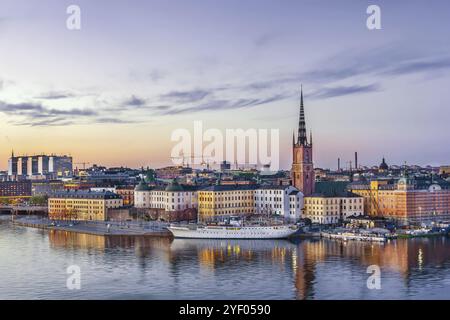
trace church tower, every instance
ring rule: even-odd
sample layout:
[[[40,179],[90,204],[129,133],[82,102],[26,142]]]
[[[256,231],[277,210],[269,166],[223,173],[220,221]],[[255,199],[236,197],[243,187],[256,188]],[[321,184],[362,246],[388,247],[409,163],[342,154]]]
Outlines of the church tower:
[[[312,132],[308,143],[306,131],[306,126],[303,99],[303,93],[301,88],[300,111],[298,132],[297,141],[295,139],[295,133],[293,137],[293,162],[291,172],[291,177],[293,186],[300,190],[305,196],[311,195],[314,191],[314,185],[315,179],[314,174],[312,154]]]

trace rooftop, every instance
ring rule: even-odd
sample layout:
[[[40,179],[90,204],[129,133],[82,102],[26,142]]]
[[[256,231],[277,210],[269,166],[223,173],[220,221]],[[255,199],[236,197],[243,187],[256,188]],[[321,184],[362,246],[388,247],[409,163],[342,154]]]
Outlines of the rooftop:
[[[119,195],[109,191],[96,192],[92,191],[82,190],[68,190],[66,191],[62,191],[53,193],[48,197],[51,198],[69,198],[90,199],[122,199]]]

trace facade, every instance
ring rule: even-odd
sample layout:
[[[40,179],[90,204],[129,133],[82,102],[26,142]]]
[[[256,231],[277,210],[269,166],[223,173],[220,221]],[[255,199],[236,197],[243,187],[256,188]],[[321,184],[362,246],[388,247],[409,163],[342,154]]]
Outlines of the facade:
[[[196,209],[198,205],[197,202],[197,191],[195,186],[181,186],[175,180],[165,188],[151,188],[142,181],[134,190],[134,206],[137,208],[161,209],[168,212],[176,211],[180,211],[188,209]]]
[[[0,182],[0,198],[18,198],[31,197],[32,195],[32,185],[30,181],[2,181],[4,182]]]
[[[260,214],[273,214],[282,216],[286,219],[297,221],[300,218],[303,207],[303,195],[299,190],[292,186],[282,186],[267,186],[258,188],[254,191],[255,207],[255,213]]]
[[[364,214],[364,198],[355,194],[349,193],[345,195],[331,195],[315,194],[304,198],[304,210],[303,214],[304,218],[309,218],[313,223],[326,224],[336,224],[341,222],[351,216],[360,216]]]
[[[8,176],[13,179],[19,179],[24,177],[29,178],[40,176],[55,178],[69,177],[72,176],[73,171],[72,164],[72,157],[68,156],[45,155],[23,156],[15,156],[13,152],[8,162]]]
[[[291,175],[292,184],[306,196],[310,195],[314,192],[315,174],[314,176],[313,161],[312,134],[309,143],[307,136],[303,100],[303,94],[301,90],[300,113],[297,141],[295,141],[295,134],[293,138],[293,161]]]
[[[364,184],[352,184],[349,187],[353,193],[361,195],[365,198],[365,213],[371,216],[390,218],[406,223],[411,222],[441,220],[450,219],[450,189],[444,189],[437,183],[430,183],[426,188],[417,186],[414,180],[407,177],[402,177],[395,184],[388,181],[374,181]]]
[[[123,200],[119,195],[109,192],[73,191],[66,191],[52,194],[48,200],[48,210],[50,219],[65,220],[77,220],[100,221],[106,221],[108,218],[108,210],[111,209],[123,207]]]
[[[132,186],[126,186],[122,187],[116,187],[116,191],[115,192],[122,197],[124,206],[129,206],[127,205],[133,206],[134,204],[134,187]]]
[[[252,185],[224,185],[216,184],[216,185],[205,188],[198,191],[198,219],[203,222],[221,220],[226,217],[236,215],[249,215],[255,213],[255,198],[254,193],[258,186]]]
[[[31,182],[32,194],[34,196],[47,196],[56,192],[59,192],[64,191],[64,182],[60,180],[52,180],[50,181],[33,181]]]

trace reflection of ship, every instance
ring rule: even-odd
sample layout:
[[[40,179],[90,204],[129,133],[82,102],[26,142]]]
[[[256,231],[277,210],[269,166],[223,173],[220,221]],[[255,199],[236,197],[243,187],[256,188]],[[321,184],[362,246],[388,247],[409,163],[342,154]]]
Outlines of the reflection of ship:
[[[235,239],[205,239],[207,240],[199,239],[174,239],[170,246],[171,251],[178,251],[183,252],[193,248],[197,250],[211,249],[218,250],[238,247],[242,251],[262,252],[269,251],[280,248],[292,250],[296,248],[297,245],[287,240],[279,239],[281,240],[268,241],[253,239],[255,240],[242,241]]]
[[[288,237],[297,231],[297,227],[292,225],[255,226],[239,226],[227,225],[223,226],[219,225],[210,225],[206,226],[198,225],[190,225],[182,226],[172,225],[168,228],[176,238],[214,239],[283,239]]]

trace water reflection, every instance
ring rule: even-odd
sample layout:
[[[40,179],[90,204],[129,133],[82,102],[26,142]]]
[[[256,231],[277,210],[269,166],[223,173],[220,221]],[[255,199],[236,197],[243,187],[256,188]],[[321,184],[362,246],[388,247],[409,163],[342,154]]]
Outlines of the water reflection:
[[[304,240],[293,242],[282,240],[273,241],[263,240],[209,240],[177,239],[137,236],[99,236],[60,231],[48,231],[9,227],[7,231],[11,233],[11,239],[0,239],[0,255],[9,251],[1,247],[17,243],[28,237],[33,248],[40,246],[41,251],[48,247],[45,258],[52,269],[59,270],[57,264],[68,259],[84,262],[85,268],[93,268],[98,272],[108,272],[101,276],[89,275],[95,281],[110,277],[122,283],[122,287],[99,281],[89,294],[95,297],[113,298],[112,290],[119,298],[212,298],[275,299],[352,298],[428,298],[430,291],[442,298],[450,298],[445,286],[450,282],[450,242],[448,238],[435,238],[391,241],[385,244],[352,242],[347,243],[330,240]],[[365,289],[366,269],[369,265],[378,265],[385,276],[383,286],[387,289],[375,294]],[[6,264],[3,269],[10,273],[11,268]],[[33,255],[33,259],[43,259]],[[101,289],[108,285],[108,290]]]

